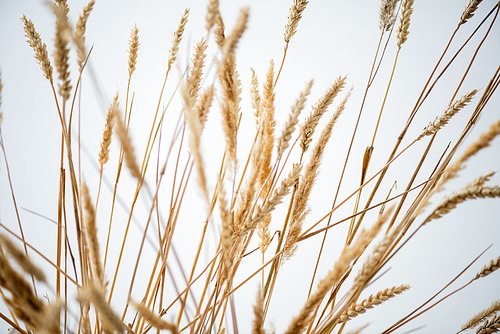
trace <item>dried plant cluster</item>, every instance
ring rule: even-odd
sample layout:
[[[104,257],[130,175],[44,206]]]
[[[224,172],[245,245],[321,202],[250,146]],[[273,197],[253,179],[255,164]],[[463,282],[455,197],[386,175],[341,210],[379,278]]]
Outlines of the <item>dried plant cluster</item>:
[[[174,117],[165,114],[166,83],[179,62],[179,51],[189,19],[189,8],[182,13],[167,54],[165,76],[145,147],[134,146],[134,97],[143,87],[131,92],[132,77],[140,65],[140,27],[132,27],[128,48],[128,63],[123,66],[128,75],[126,93],[109,100],[99,151],[94,156],[98,180],[87,178],[77,162],[85,136],[81,136],[76,117],[80,99],[85,99],[80,83],[93,49],[84,36],[95,6],[93,0],[84,7],[75,27],[68,18],[69,8],[66,0],[56,0],[52,7],[55,17],[55,37],[43,36],[55,42],[52,59],[32,20],[21,16],[26,38],[53,93],[62,135],[55,258],[38,252],[25,237],[20,217],[16,228],[0,221],[0,293],[7,313],[0,312],[0,320],[20,333],[157,333],[161,330],[173,333],[272,333],[268,315],[282,297],[278,292],[283,266],[294,266],[293,256],[310,237],[322,241],[313,273],[301,273],[309,281],[298,312],[291,317],[285,333],[343,333],[355,321],[355,333],[370,333],[370,325],[356,322],[374,308],[383,309],[387,304],[396,303],[412,288],[404,282],[390,282],[387,288],[375,292],[371,285],[384,273],[394,255],[420,231],[464,203],[473,199],[500,198],[500,187],[489,184],[494,173],[479,176],[462,189],[445,194],[445,186],[465,168],[465,164],[500,135],[500,120],[459,156],[459,148],[483,112],[488,112],[488,102],[500,84],[500,68],[494,68],[480,88],[463,86],[471,66],[456,70],[463,75],[446,109],[412,139],[413,121],[440,78],[448,74],[457,54],[466,48],[477,52],[483,44],[469,45],[467,36],[458,38],[457,31],[466,26],[494,25],[499,9],[498,2],[482,20],[473,17],[482,1],[469,1],[457,22],[457,26],[404,124],[384,165],[377,167],[371,166],[383,113],[400,54],[410,42],[414,0],[382,0],[379,14],[380,37],[362,106],[350,105],[349,76],[338,76],[316,102],[308,100],[315,88],[311,79],[291,103],[290,112],[283,125],[277,125],[277,89],[282,71],[288,71],[285,60],[307,11],[308,1],[293,0],[284,29],[284,51],[279,67],[271,59],[265,78],[259,78],[254,70],[248,89],[239,77],[238,48],[250,23],[251,9],[243,7],[228,31],[217,1],[210,0],[206,8],[206,23],[178,85],[179,102],[180,118],[173,134],[163,132],[164,122],[176,123]],[[379,73],[379,66],[388,56],[387,42],[398,46],[389,80],[370,144],[363,155],[350,149],[358,133],[357,123],[344,142],[351,144],[346,156],[336,159],[343,169],[338,186],[332,190],[332,206],[320,220],[312,212],[311,199],[331,137],[347,111],[360,121],[368,94]],[[497,256],[476,274],[464,270],[457,276],[470,276],[468,283],[442,297],[441,293],[456,279],[420,306],[401,303],[402,319],[392,324],[379,317],[390,334],[470,285],[495,273],[500,264]],[[499,304],[498,300],[470,320],[458,319],[449,328],[477,329],[476,334],[500,331]],[[409,150],[422,157],[418,165],[408,167],[408,179],[397,181],[407,189],[396,196],[382,185],[394,162]],[[219,113],[223,147],[216,175],[205,164],[218,158],[206,156],[203,143],[211,143],[204,130],[213,113]],[[245,301],[254,307],[245,317],[253,320],[251,328],[242,328],[235,299],[241,288],[258,286],[255,300]],[[345,172],[349,159],[362,158],[360,183],[343,199],[339,189],[350,175]],[[340,255],[334,260],[324,250],[327,234],[341,224],[350,225],[344,242],[336,245]],[[465,108],[472,115],[457,138],[442,138],[440,132]],[[255,116],[255,135],[251,139],[241,136],[242,121],[251,106],[242,105],[242,96],[249,93]],[[438,161],[430,161],[427,155],[436,141],[452,141]],[[188,243],[195,253],[192,263],[180,263],[176,245]],[[183,221],[184,210],[203,211],[201,222]],[[116,214],[118,204],[126,195],[132,199],[125,217]],[[191,227],[189,240],[182,240],[175,228],[187,224]],[[423,177],[418,173],[423,164],[435,166],[431,175]],[[123,188],[124,175],[133,175],[134,188]],[[53,282],[49,282],[40,266],[54,269]],[[101,190],[102,181],[113,178],[110,193]],[[330,270],[323,277],[315,269],[328,262]],[[130,225],[139,225],[143,235],[131,236]],[[352,216],[339,216],[339,208],[349,206]],[[172,196],[167,208],[163,203],[163,188]],[[136,209],[137,200],[145,198],[146,212]],[[116,236],[111,226],[122,225],[125,234]],[[292,291],[284,299],[295,302],[298,291]],[[249,143],[250,151],[239,150],[241,141]],[[9,184],[16,209],[15,185]],[[0,128],[0,144],[7,163],[7,159]],[[80,72],[69,73],[73,60]],[[204,78],[212,67],[215,80]],[[199,191],[185,195],[190,184]],[[0,80],[0,94],[9,83]],[[373,209],[380,213],[377,219],[369,214]],[[216,51],[212,56],[207,51],[212,44]],[[451,41],[463,46],[452,50]],[[416,147],[426,140],[426,150]],[[488,31],[480,30],[488,43]],[[470,65],[474,62],[474,52],[470,52]],[[138,256],[130,258],[129,247]],[[470,28],[465,34],[477,34]],[[124,189],[136,189],[125,195]],[[105,211],[102,202],[111,205]]]

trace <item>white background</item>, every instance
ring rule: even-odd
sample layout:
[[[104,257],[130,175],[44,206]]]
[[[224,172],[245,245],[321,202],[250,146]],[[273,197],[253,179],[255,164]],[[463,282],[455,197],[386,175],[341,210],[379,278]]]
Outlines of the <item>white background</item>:
[[[81,104],[81,134],[83,143],[94,156],[81,156],[82,173],[95,199],[99,174],[95,168],[107,106],[117,91],[124,104],[127,81],[127,53],[130,30],[136,24],[140,31],[139,58],[131,89],[136,92],[131,130],[137,155],[142,158],[164,75],[170,42],[184,8],[191,7],[190,17],[178,56],[178,65],[171,73],[162,105],[166,105],[177,83],[181,69],[187,65],[195,43],[205,36],[206,1],[98,1],[87,23],[87,45],[94,47],[84,81]],[[347,75],[346,91],[352,85],[355,91],[334,131],[310,203],[312,212],[305,224],[310,226],[329,211],[344,161],[380,33],[378,26],[379,1],[358,1],[310,1],[292,41],[276,91],[276,114],[278,135],[293,102],[308,80],[315,79],[308,106],[317,100],[339,75]],[[41,71],[26,40],[20,18],[23,13],[33,21],[51,55],[53,51],[54,17],[44,1],[2,1],[0,5],[0,65],[2,85],[3,138],[18,206],[56,220],[60,150],[60,126],[50,86]],[[450,288],[458,287],[470,280],[483,265],[499,255],[498,199],[470,201],[421,230],[389,264],[391,270],[368,289],[361,298],[394,285],[411,284],[411,291],[354,319],[346,328],[351,329],[370,323],[365,333],[380,332],[411,311],[446,284],[490,244],[494,246]],[[420,92],[458,22],[466,1],[415,1],[408,41],[403,45],[376,142],[369,176],[382,167]],[[249,25],[237,49],[238,68],[243,86],[243,126],[238,141],[240,172],[255,130],[249,96],[250,68],[254,68],[262,84],[270,59],[280,65],[283,49],[283,33],[291,1],[238,1],[221,1],[221,10],[228,32],[235,23],[239,8],[250,6]],[[302,243],[297,253],[280,271],[266,326],[283,332],[304,303],[321,237],[314,237]],[[458,331],[461,325],[500,296],[497,272],[447,300],[399,331],[425,326],[420,332],[429,333]],[[370,91],[340,194],[340,199],[350,195],[358,184],[362,154],[369,143],[388,80],[397,44],[392,40],[374,85]],[[474,51],[485,31],[484,26],[439,83],[419,112],[401,147],[412,141],[426,124],[445,109]],[[174,241],[188,272],[201,231],[198,227],[206,212],[194,177],[185,199]],[[479,88],[479,96],[499,64],[500,30],[495,24],[458,95]],[[202,153],[206,162],[210,190],[214,187],[224,143],[217,108],[212,108],[202,140]],[[150,202],[148,196],[140,196],[131,232],[133,237],[127,245],[126,264],[120,272],[122,281],[114,303],[117,312],[121,313],[147,210]],[[27,241],[51,258],[55,258],[56,226],[48,221],[21,209],[20,214]],[[481,174],[497,170],[500,164],[499,139],[471,160],[459,178],[447,186],[445,192],[435,197],[431,206],[436,205],[443,195],[459,188]],[[416,182],[424,181],[448,143],[453,145],[473,110],[474,102],[453,119],[437,137],[430,156]],[[392,166],[376,199],[383,200],[393,182],[398,181],[397,193],[402,191],[427,143],[427,139],[416,145]],[[249,332],[253,315],[252,311],[259,280],[248,283],[248,288],[236,294],[237,317],[241,333]],[[19,232],[2,153],[0,188],[0,217],[2,224]],[[325,276],[342,250],[348,222],[331,231],[318,277]],[[459,154],[494,122],[500,120],[498,91],[460,150]],[[488,0],[482,3],[476,14],[458,33],[445,62],[495,4]],[[109,214],[110,189],[103,187],[98,213],[99,235],[103,252]],[[162,136],[164,155],[182,106],[176,97],[168,110]],[[124,209],[119,209],[110,258],[115,261],[123,233]],[[147,260],[154,256],[154,247],[147,243],[142,277],[138,278],[134,295],[138,300],[142,294],[141,284],[148,279]],[[119,194],[127,205],[131,202],[134,185],[125,171]],[[118,147],[114,138],[110,160],[105,171],[108,182],[114,182]],[[208,53],[208,77],[202,84],[207,87],[214,79],[213,59],[219,55],[212,46]],[[71,21],[75,23],[86,2],[69,0]],[[260,259],[256,256],[246,260],[240,280],[258,267]],[[350,201],[334,215],[334,221],[349,215],[354,204]],[[169,202],[170,178],[162,198],[166,209]],[[41,286],[38,292],[53,296],[52,288]],[[278,210],[272,230],[280,229],[281,222]],[[70,78],[75,84],[77,70],[74,66]],[[214,227],[211,231],[209,243],[214,248]],[[375,213],[365,218],[367,224],[375,220]],[[1,322],[0,332],[7,332],[8,325]],[[212,222],[219,227],[220,221],[216,213]],[[500,178],[496,175],[490,184],[499,184]],[[40,257],[31,255],[37,263],[44,264]],[[150,183],[155,184],[152,166]],[[111,280],[112,272],[106,272],[106,279]],[[208,43],[215,45],[212,35]]]

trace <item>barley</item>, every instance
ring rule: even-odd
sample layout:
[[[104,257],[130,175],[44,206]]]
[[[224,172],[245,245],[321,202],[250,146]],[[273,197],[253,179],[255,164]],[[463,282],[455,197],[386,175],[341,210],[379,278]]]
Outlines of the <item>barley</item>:
[[[259,125],[260,111],[260,105],[261,99],[258,87],[258,79],[256,74],[254,70],[252,69],[251,68],[252,75],[252,79],[251,83],[250,92],[252,100],[252,107],[254,108],[255,112],[255,117],[257,127]]]
[[[318,125],[319,121],[323,115],[327,110],[328,106],[333,102],[333,100],[337,95],[343,88],[345,84],[346,77],[338,77],[334,83],[318,102],[314,105],[313,109],[301,127],[301,147],[303,152],[307,151],[316,127]]]
[[[77,47],[77,59],[80,69],[81,72],[83,68],[83,64],[86,60],[85,41],[85,36],[87,20],[93,7],[96,1],[92,0],[84,8],[83,13],[80,15],[76,25],[75,33],[73,38]]]
[[[498,258],[492,260],[479,271],[474,279],[474,280],[479,279],[479,278],[488,276],[490,274],[500,268],[500,257],[496,257]]]
[[[481,326],[477,329],[476,334],[487,334],[494,333],[500,331],[500,316],[496,316],[491,319],[492,320],[487,321]]]
[[[380,7],[379,22],[379,28],[383,31],[389,31],[393,26],[396,19],[396,10],[397,4],[399,0],[382,0]]]
[[[176,60],[180,42],[181,42],[185,27],[187,23],[189,15],[189,8],[186,8],[183,13],[180,20],[178,27],[174,34],[174,38],[171,43],[171,47],[169,53],[167,64],[168,64],[168,68],[172,68],[171,67]]]
[[[451,195],[443,199],[440,205],[429,216],[423,223],[427,223],[432,220],[437,219],[441,217],[449,212],[453,209],[459,204],[469,199],[484,198],[489,197],[491,198],[500,197],[500,187],[489,187],[470,185]]]
[[[261,198],[265,198],[269,191],[271,185],[267,181],[271,171],[271,161],[275,138],[274,135],[276,123],[275,118],[275,104],[274,81],[274,63],[271,59],[265,82],[263,92],[263,100],[261,106],[259,126],[263,127],[262,136],[260,136],[259,141],[260,145],[263,145],[263,153],[257,157],[258,159],[262,160],[259,177],[259,185],[262,189],[261,194]]]
[[[247,222],[244,229],[238,233],[239,236],[243,236],[251,230],[255,229],[258,223],[265,219],[265,218],[270,212],[274,210],[277,205],[281,203],[282,198],[290,193],[290,188],[296,183],[300,174],[301,166],[295,164],[292,170],[286,178],[282,182],[279,188],[276,189],[270,199],[266,201],[262,207],[257,207],[254,212],[251,219]]]
[[[389,288],[381,291],[376,294],[377,295],[372,295],[358,304],[352,304],[339,318],[338,322],[345,322],[350,320],[356,317],[360,314],[365,313],[367,309],[370,309],[377,305],[380,305],[381,303],[402,293],[411,287],[407,285],[401,285],[401,286]]]
[[[132,175],[137,179],[142,180],[142,176],[139,168],[137,164],[133,146],[127,129],[124,127],[120,111],[117,108],[115,111],[115,117],[116,133],[122,145],[124,153],[125,159],[126,164]]]
[[[207,117],[208,112],[210,107],[212,103],[215,92],[214,86],[210,86],[204,90],[197,102],[194,109],[195,115],[197,115],[203,130]]]
[[[350,96],[350,91],[339,105],[336,111],[323,131],[312,153],[311,159],[306,167],[301,181],[296,193],[290,223],[290,227],[286,242],[284,247],[286,256],[284,258],[288,258],[293,254],[298,237],[301,232],[304,219],[309,212],[306,208],[311,191],[319,172],[318,172],[326,145],[328,142],[332,133],[334,125],[345,108],[345,106]]]
[[[215,24],[216,22],[217,17],[220,16],[219,9],[219,1],[217,0],[210,0],[209,2],[206,19],[206,27],[207,31],[210,31]]]
[[[57,18],[56,23],[55,52],[54,53],[55,64],[61,83],[59,86],[59,93],[63,99],[63,101],[67,101],[70,96],[71,87],[69,77],[69,59],[68,61],[69,47],[68,45],[71,34],[72,34],[71,29],[68,23],[68,16],[69,9],[65,1],[61,1],[58,6],[54,5],[53,10]]]
[[[136,67],[139,45],[140,47],[138,32],[139,34],[139,30],[136,25],[135,25],[131,32],[129,42],[129,48],[128,52],[129,54],[128,63],[128,67],[129,77],[133,75],[131,74],[135,71]]]
[[[474,13],[477,9],[482,0],[469,0],[469,1],[464,10],[461,16],[460,21],[458,26],[459,26],[465,23],[471,18],[474,16]]]
[[[133,302],[131,304],[135,307],[141,317],[142,317],[147,321],[155,328],[160,329],[158,330],[164,329],[168,330],[173,333],[178,333],[177,327],[173,324],[165,321],[158,316],[152,312],[145,306],[141,304]]]
[[[256,304],[253,309],[255,318],[253,322],[253,325],[252,334],[264,334],[266,333],[263,328],[264,322],[264,317],[263,300],[262,295],[259,288],[259,290],[257,294],[257,300]]]
[[[480,322],[485,320],[495,315],[496,312],[500,311],[500,300],[496,300],[498,301],[493,302],[491,306],[484,310],[480,312],[468,321],[461,327],[461,331],[462,331],[473,328],[479,324]]]
[[[22,269],[27,273],[34,276],[38,281],[42,282],[46,282],[45,276],[42,270],[38,268],[35,264],[33,264],[26,254],[19,249],[11,240],[4,235],[0,234],[0,245],[5,248],[5,249],[15,260]]]
[[[110,149],[109,148],[111,143],[116,112],[118,109],[118,93],[114,99],[109,109],[107,114],[105,128],[103,132],[101,145],[101,149],[99,153],[99,158],[100,170],[102,174],[104,164],[106,164],[109,160],[109,153]]]
[[[111,332],[116,331],[120,332],[127,331],[133,333],[120,319],[114,312],[106,301],[104,288],[91,282],[87,287],[80,292],[78,298],[81,302],[90,301],[93,303],[96,309],[99,313],[100,318],[102,321],[103,328],[105,332]]]
[[[278,145],[277,143],[278,151],[278,160],[282,155],[283,153],[289,145],[289,141],[291,138],[291,136],[295,130],[295,127],[298,122],[298,117],[303,109],[306,101],[306,99],[310,92],[311,86],[312,88],[313,81],[310,81],[306,86],[305,90],[301,93],[293,106],[292,106],[288,121],[284,125],[281,137],[278,140]]]
[[[403,0],[401,11],[400,24],[396,35],[398,48],[401,48],[402,44],[406,42],[409,32],[410,18],[413,11],[412,7],[415,0]]]
[[[287,19],[287,23],[285,27],[284,39],[285,43],[285,52],[288,48],[288,45],[291,39],[295,34],[299,23],[302,17],[302,13],[303,13],[308,3],[308,0],[293,0],[293,3],[289,10],[289,15]]]
[[[422,132],[417,138],[419,141],[422,137],[433,135],[449,122],[450,119],[470,102],[478,90],[474,90],[469,92],[460,98],[454,103],[447,108],[443,113],[432,122],[431,122],[424,128]]]
[[[42,43],[40,36],[35,29],[34,25],[32,21],[27,19],[24,14],[21,19],[24,24],[24,28],[28,42],[35,52],[35,57],[40,65],[46,79],[48,79],[52,84],[53,80],[53,69],[50,63],[47,50],[46,48],[46,44]]]
[[[98,280],[101,285],[104,285],[104,268],[103,268],[100,256],[99,243],[97,237],[97,232],[95,211],[94,206],[91,200],[89,192],[87,186],[84,181],[82,188],[82,194],[84,206],[86,212],[85,223],[85,228],[87,236],[88,241],[90,246],[92,263],[93,264],[94,274]]]
[[[232,55],[235,51],[237,44],[242,36],[247,27],[248,20],[249,14],[249,8],[242,8],[240,12],[236,25],[233,29],[230,36],[226,38],[224,43],[224,47],[222,51],[225,56]]]
[[[198,96],[204,63],[206,56],[206,50],[208,46],[205,39],[203,37],[200,42],[198,42],[195,48],[195,52],[193,57],[191,61],[191,65],[189,70],[189,74],[187,78],[188,91],[192,98],[196,100]]]

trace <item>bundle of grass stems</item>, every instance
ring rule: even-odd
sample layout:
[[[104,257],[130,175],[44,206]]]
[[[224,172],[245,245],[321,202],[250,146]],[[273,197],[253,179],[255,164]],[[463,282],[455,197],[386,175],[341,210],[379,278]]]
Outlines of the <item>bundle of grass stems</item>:
[[[496,214],[500,192],[494,168],[498,168],[499,103],[500,62],[486,50],[497,50],[499,2],[470,0],[446,3],[447,30],[414,43],[411,38],[431,20],[418,12],[436,4],[421,4],[412,0],[382,0],[376,11],[358,10],[376,24],[355,46],[341,44],[345,28],[327,32],[313,13],[325,12],[322,2],[287,0],[288,11],[263,10],[285,30],[273,31],[275,23],[258,17],[259,10],[245,6],[224,16],[224,3],[215,0],[180,11],[177,25],[170,21],[172,39],[166,44],[164,32],[149,37],[134,23],[121,50],[111,50],[123,58],[101,52],[107,46],[92,41],[94,16],[102,17],[99,0],[78,7],[64,0],[44,4],[53,26],[53,36],[37,31],[37,22],[22,14],[18,27],[28,43],[22,53],[36,56],[26,68],[38,63],[42,73],[29,73],[40,78],[23,86],[46,94],[36,105],[45,120],[32,127],[58,129],[36,139],[28,133],[29,126],[9,126],[16,102],[9,97],[15,84],[5,63],[0,83],[0,144],[2,151],[2,219],[0,223],[0,326],[16,333],[356,333],[461,332],[492,333],[500,331],[498,277],[500,258],[490,243],[499,232]],[[370,55],[359,71],[325,62],[323,72],[310,73],[306,70],[321,59],[358,58],[358,50]],[[118,88],[104,84],[100,64],[119,65],[126,79]],[[20,167],[17,161],[29,158],[24,152],[8,149],[26,137],[42,153]],[[141,51],[151,44],[170,45],[167,51],[145,60],[141,71]],[[245,37],[252,34],[252,25],[264,26],[258,37],[262,46],[245,44]],[[280,44],[269,57],[266,46],[268,36],[275,35]],[[23,187],[42,203],[50,197],[50,208],[32,205]],[[493,161],[493,171],[483,171],[476,161]],[[23,175],[36,181],[18,186]],[[50,162],[50,172],[39,171],[46,160]],[[199,29],[189,32],[191,16]],[[340,11],[356,4],[338,4]],[[21,99],[30,100],[30,92],[24,91]],[[22,119],[30,124],[36,117]]]

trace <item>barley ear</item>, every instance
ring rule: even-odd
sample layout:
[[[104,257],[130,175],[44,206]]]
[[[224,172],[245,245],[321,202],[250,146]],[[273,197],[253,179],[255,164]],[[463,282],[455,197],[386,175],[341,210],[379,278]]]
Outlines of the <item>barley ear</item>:
[[[476,334],[487,334],[494,333],[500,331],[500,316],[496,316],[491,319],[492,320],[487,321],[481,326],[477,329]]]
[[[117,107],[114,111],[115,117],[116,133],[122,145],[124,153],[125,159],[126,164],[132,175],[133,176],[142,181],[143,181],[142,175],[139,168],[137,164],[133,146],[127,129],[124,127],[120,111]]]
[[[140,316],[145,320],[150,323],[150,325],[159,330],[164,329],[168,330],[173,333],[178,333],[177,327],[174,324],[166,322],[157,315],[151,311],[145,306],[142,304],[131,302],[131,305],[135,307]]]
[[[135,25],[131,32],[129,42],[129,50],[128,67],[129,77],[132,76],[132,75],[136,68],[138,54],[138,50],[140,45],[139,40],[139,30],[136,25]]]
[[[393,26],[396,19],[396,6],[398,2],[398,0],[382,0],[380,7],[379,22],[379,28],[383,31],[389,31],[392,27]]]
[[[84,207],[86,212],[85,223],[85,229],[91,252],[91,258],[94,271],[94,274],[101,285],[104,286],[104,268],[102,264],[100,256],[99,243],[97,237],[97,233],[96,216],[94,206],[91,200],[88,188],[85,182],[83,182],[82,189],[82,194]]]
[[[0,245],[5,248],[5,249],[14,259],[23,270],[27,273],[34,276],[38,281],[42,282],[46,282],[46,278],[42,270],[33,264],[26,254],[22,251],[8,238],[0,233]]]
[[[288,49],[288,45],[291,39],[295,34],[299,23],[302,17],[302,14],[307,6],[308,2],[307,0],[293,0],[293,3],[289,10],[289,15],[287,19],[287,23],[285,27],[284,39],[285,43],[284,47],[285,51]]]
[[[118,93],[114,99],[108,111],[106,118],[106,122],[102,137],[101,148],[99,155],[100,172],[102,173],[104,164],[106,164],[109,160],[109,155],[110,149],[109,149],[112,139],[113,129],[115,120],[116,112],[115,112],[118,108]]]
[[[458,26],[459,26],[465,23],[471,18],[474,16],[474,13],[477,9],[482,0],[469,0],[469,1],[464,10],[461,16],[460,21]]]
[[[461,331],[463,331],[476,327],[481,322],[495,315],[495,313],[500,311],[500,300],[496,300],[498,301],[493,302],[491,306],[477,314],[468,321],[461,327]]]
[[[500,268],[500,257],[498,257],[492,260],[479,271],[474,279],[475,280],[479,279],[480,278],[488,276],[490,274]]]
[[[76,25],[75,33],[73,39],[77,47],[77,61],[81,72],[83,69],[83,65],[86,59],[85,42],[86,23],[95,3],[95,0],[91,0],[84,8],[83,13],[80,15]]]
[[[180,42],[181,42],[185,27],[187,23],[189,15],[189,8],[186,8],[183,13],[180,20],[178,27],[174,34],[174,39],[172,40],[167,63],[168,63],[168,68],[172,68],[171,67],[176,60]]]
[[[50,62],[47,50],[46,44],[42,43],[41,37],[37,32],[32,21],[27,19],[24,14],[21,18],[24,24],[25,35],[28,39],[29,44],[35,52],[35,57],[41,68],[44,74],[45,78],[49,80],[51,84],[53,81],[53,69]]]
[[[210,31],[215,24],[216,24],[217,18],[220,14],[219,11],[219,1],[217,0],[210,0],[209,2],[206,19],[206,27],[207,31]]]
[[[406,42],[409,32],[410,18],[413,11],[412,7],[415,0],[403,0],[401,11],[400,24],[396,35],[398,48],[401,48],[402,44]]]
[[[61,83],[59,85],[59,93],[63,100],[66,101],[70,98],[71,87],[69,77],[69,61],[68,57],[69,51],[69,42],[72,32],[68,22],[68,16],[69,8],[66,2],[62,1],[57,5],[53,5],[53,11],[56,16],[56,23],[55,46],[54,56],[55,64]]]
[[[454,103],[449,106],[443,113],[432,122],[431,122],[424,128],[422,132],[417,138],[419,141],[422,137],[433,135],[449,122],[449,120],[469,103],[477,92],[477,90],[472,90],[474,91],[469,92],[461,97]]]

